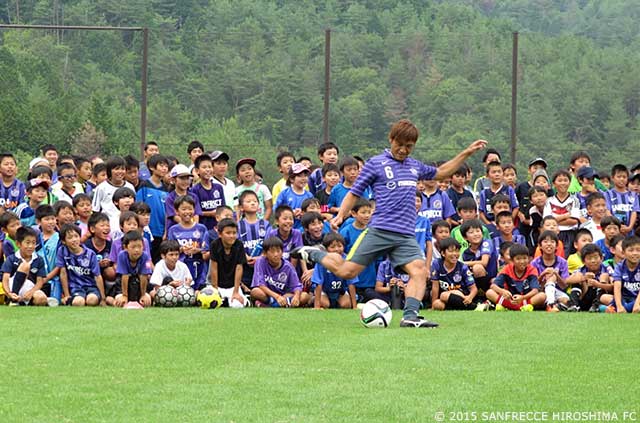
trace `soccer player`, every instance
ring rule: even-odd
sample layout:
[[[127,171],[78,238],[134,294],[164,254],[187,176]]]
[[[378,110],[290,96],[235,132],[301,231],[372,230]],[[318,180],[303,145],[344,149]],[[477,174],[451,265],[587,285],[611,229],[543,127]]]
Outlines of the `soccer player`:
[[[354,185],[346,196],[337,215],[332,221],[332,225],[337,228],[348,215],[351,209],[367,187],[372,187],[376,201],[376,207],[368,229],[362,236],[356,247],[351,250],[346,260],[336,253],[328,253],[317,247],[307,246],[295,250],[295,256],[302,257],[305,261],[318,262],[338,276],[348,279],[352,279],[377,257],[388,254],[392,263],[396,267],[401,266],[410,276],[405,292],[405,305],[400,327],[438,327],[437,323],[419,318],[418,313],[426,289],[427,271],[423,249],[418,244],[415,237],[415,223],[417,214],[415,207],[415,192],[418,179],[443,179],[449,177],[473,154],[486,146],[487,140],[477,140],[451,160],[445,163],[438,168],[430,167],[410,157],[418,139],[419,133],[415,125],[408,120],[400,120],[393,125],[389,134],[390,149],[368,160]]]

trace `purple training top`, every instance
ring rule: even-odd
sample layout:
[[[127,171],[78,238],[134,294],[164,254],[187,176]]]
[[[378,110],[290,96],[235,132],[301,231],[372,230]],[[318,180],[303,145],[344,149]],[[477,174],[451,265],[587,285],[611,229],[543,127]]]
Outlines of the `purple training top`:
[[[370,158],[365,164],[350,192],[359,197],[363,196],[366,188],[370,186],[373,191],[376,202],[376,207],[369,226],[375,228],[407,235],[414,236],[414,232],[417,214],[415,207],[416,188],[418,179],[427,180],[434,179],[437,169],[410,157],[402,161],[395,160],[387,148],[382,154]]]
[[[101,274],[98,260],[95,252],[81,244],[82,251],[79,255],[73,254],[65,245],[57,250],[56,267],[65,268],[67,273],[69,289],[71,293],[78,289],[90,287],[97,287],[95,278]]]
[[[192,187],[191,190],[192,195],[202,211],[205,212],[215,211],[220,206],[225,205],[224,188],[219,184],[212,182],[212,188],[207,190],[199,183]],[[216,220],[214,216],[204,216],[200,215],[199,223],[205,225],[209,230],[213,229],[216,223]]]
[[[254,267],[254,273],[252,283],[252,288],[261,286],[265,286],[280,295],[291,293],[302,290],[302,285],[293,266],[287,260],[282,260],[280,265],[276,270],[271,266],[265,256],[257,258]]]

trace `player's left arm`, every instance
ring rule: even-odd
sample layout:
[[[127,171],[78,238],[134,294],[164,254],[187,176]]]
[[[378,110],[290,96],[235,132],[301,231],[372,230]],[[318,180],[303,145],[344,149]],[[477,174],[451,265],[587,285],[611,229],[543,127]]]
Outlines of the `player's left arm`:
[[[438,167],[434,179],[439,180],[445,179],[453,175],[454,172],[459,169],[466,160],[475,153],[486,147],[488,141],[479,139],[475,141],[453,158]]]
[[[471,303],[475,298],[478,292],[477,286],[474,284],[469,287],[469,291],[470,291],[468,295],[463,297],[464,298],[463,302],[467,305]]]

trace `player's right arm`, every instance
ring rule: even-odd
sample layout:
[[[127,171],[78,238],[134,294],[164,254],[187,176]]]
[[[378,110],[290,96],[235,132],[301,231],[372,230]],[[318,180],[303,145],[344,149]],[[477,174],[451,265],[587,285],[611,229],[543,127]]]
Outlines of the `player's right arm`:
[[[445,179],[451,176],[455,171],[459,169],[466,160],[476,152],[486,147],[488,141],[479,139],[475,141],[452,159],[446,162],[437,168],[437,171],[434,179],[439,180]]]
[[[63,292],[63,297],[62,299],[64,305],[70,296],[68,281],[68,277],[67,273],[66,268],[62,267],[58,269],[60,269],[60,281],[62,286]]]

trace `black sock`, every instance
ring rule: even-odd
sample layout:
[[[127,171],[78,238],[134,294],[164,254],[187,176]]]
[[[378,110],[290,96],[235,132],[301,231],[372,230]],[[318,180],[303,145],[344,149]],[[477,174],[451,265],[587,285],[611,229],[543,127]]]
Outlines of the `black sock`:
[[[16,294],[18,294],[20,290],[23,286],[27,278],[27,274],[23,272],[16,272],[14,276],[12,287],[12,292]]]

